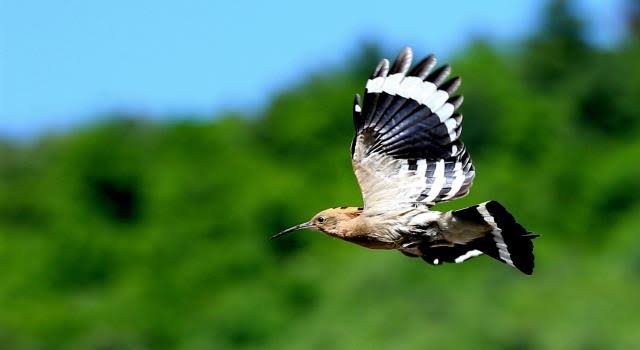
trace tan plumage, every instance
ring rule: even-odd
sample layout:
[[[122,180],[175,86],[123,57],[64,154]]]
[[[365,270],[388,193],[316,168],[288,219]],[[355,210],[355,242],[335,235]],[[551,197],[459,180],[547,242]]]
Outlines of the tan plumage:
[[[453,96],[460,83],[460,77],[445,81],[451,70],[448,65],[429,73],[435,64],[435,57],[431,55],[422,60],[410,71],[413,52],[407,47],[400,54],[390,69],[387,59],[382,60],[367,83],[364,104],[356,94],[353,116],[356,133],[351,145],[352,165],[363,196],[364,208],[346,207],[326,209],[317,214],[309,221],[281,232],[271,238],[277,238],[294,231],[307,228],[318,230],[336,238],[374,249],[396,249],[409,256],[419,256],[427,262],[437,265],[443,262],[461,262],[483,253],[529,274],[533,271],[532,235],[527,233],[499,203],[492,201],[456,211],[441,212],[429,210],[436,203],[455,199],[467,195],[476,174],[468,152],[460,140],[462,116],[456,112],[462,102],[462,96]]]

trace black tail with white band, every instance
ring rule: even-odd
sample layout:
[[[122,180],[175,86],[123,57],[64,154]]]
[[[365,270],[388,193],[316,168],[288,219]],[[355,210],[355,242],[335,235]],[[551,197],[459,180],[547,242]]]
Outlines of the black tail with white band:
[[[452,246],[433,246],[427,243],[422,244],[419,248],[422,258],[430,264],[438,265],[444,262],[453,263],[460,263],[478,255],[485,254],[497,260],[516,268],[526,274],[532,274],[534,267],[533,239],[539,236],[524,229],[504,207],[496,201],[491,201],[452,212],[453,219],[477,224],[482,227],[483,235],[464,244],[456,244]]]

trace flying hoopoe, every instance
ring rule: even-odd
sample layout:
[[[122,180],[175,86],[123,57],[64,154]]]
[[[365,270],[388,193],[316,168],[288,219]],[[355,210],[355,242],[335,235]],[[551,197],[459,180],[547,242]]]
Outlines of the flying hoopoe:
[[[534,262],[532,239],[538,236],[525,230],[502,205],[493,200],[463,209],[443,212],[429,210],[434,204],[466,196],[476,173],[469,154],[460,140],[462,115],[456,112],[463,100],[462,96],[452,96],[462,81],[457,76],[445,82],[451,70],[449,64],[431,72],[437,62],[433,55],[429,55],[410,70],[413,54],[411,48],[404,48],[391,67],[387,58],[381,61],[367,82],[363,104],[356,93],[353,108],[353,119],[356,131],[351,146],[352,164],[364,199],[364,208],[346,207],[326,209],[317,214],[309,221],[277,233],[272,239],[303,229],[314,229],[340,239],[373,249],[395,249],[410,257],[420,257],[430,264],[459,263],[484,253],[529,275],[533,272]]]

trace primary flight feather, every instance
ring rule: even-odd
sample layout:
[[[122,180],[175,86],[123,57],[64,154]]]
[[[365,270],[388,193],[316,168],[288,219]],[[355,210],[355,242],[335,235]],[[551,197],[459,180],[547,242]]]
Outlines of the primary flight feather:
[[[317,214],[309,221],[283,231],[271,238],[277,238],[294,231],[307,228],[318,230],[334,237],[370,248],[398,250],[407,256],[420,257],[430,264],[459,263],[484,253],[527,274],[533,273],[534,261],[532,239],[538,236],[526,231],[501,204],[493,200],[463,209],[445,212],[429,210],[434,204],[462,197],[468,193],[476,173],[468,152],[460,140],[462,115],[456,112],[464,99],[455,93],[461,82],[459,77],[448,79],[451,69],[447,64],[433,71],[437,61],[433,55],[428,56],[411,68],[413,54],[411,48],[404,48],[391,67],[385,58],[377,66],[367,82],[363,101],[356,95],[352,111],[355,133],[351,146],[352,165],[362,193],[364,207],[343,207],[326,209]]]

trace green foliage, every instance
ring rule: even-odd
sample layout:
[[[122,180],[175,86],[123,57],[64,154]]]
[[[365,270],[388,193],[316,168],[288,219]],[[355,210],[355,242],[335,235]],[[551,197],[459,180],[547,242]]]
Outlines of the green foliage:
[[[638,245],[640,195],[640,125],[635,97],[640,95],[640,50],[628,43],[607,51],[588,46],[565,1],[551,3],[542,31],[508,54],[484,42],[474,42],[452,59],[455,74],[464,77],[464,137],[479,172],[470,196],[439,208],[458,208],[495,198],[505,204],[526,227],[543,235],[536,242],[537,269],[531,278],[482,256],[462,265],[433,267],[393,252],[369,251],[307,231],[272,243],[266,238],[283,228],[302,221],[326,207],[361,203],[347,153],[352,134],[351,103],[381,51],[370,44],[342,70],[325,71],[278,94],[258,117],[227,113],[207,122],[181,121],[159,124],[133,118],[111,118],[109,122],[64,134],[45,137],[30,145],[0,144],[0,261],[3,270],[0,285],[0,349],[233,349],[488,348],[628,349],[640,347],[640,252]]]

